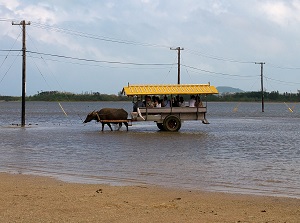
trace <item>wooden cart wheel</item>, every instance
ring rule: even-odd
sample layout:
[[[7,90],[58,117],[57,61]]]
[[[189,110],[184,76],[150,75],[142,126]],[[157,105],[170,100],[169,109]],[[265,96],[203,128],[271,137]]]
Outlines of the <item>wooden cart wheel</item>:
[[[167,116],[164,120],[163,125],[165,130],[168,131],[178,131],[181,127],[181,121],[177,116],[173,115],[171,115]]]

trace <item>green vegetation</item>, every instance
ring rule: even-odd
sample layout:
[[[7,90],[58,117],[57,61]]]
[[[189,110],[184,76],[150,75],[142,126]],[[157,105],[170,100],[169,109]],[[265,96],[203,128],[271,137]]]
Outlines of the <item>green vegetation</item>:
[[[119,93],[118,95],[110,94],[111,95],[105,94],[101,94],[98,92],[87,93],[81,94],[76,94],[67,92],[49,91],[44,91],[46,92],[42,92],[35,95],[26,97],[26,101],[125,101],[132,100],[126,96],[124,96]],[[0,96],[0,101],[21,101],[21,97],[5,96]]]
[[[122,96],[119,92],[119,95],[110,94],[112,95],[105,94],[101,94],[98,92],[94,92],[82,94],[77,94],[65,92],[51,91],[47,92],[42,92],[32,96],[29,96],[27,100],[30,101],[124,101],[129,100],[127,96]]]
[[[109,94],[111,95],[105,94],[101,94],[98,92],[87,93],[81,94],[77,94],[65,92],[51,91],[42,92],[35,95],[26,97],[26,101],[129,101],[132,99],[119,93],[118,95]],[[236,101],[253,102],[257,102],[261,101],[261,92],[248,92],[228,93],[224,93],[220,95],[211,95],[207,96],[207,101]],[[273,91],[271,92],[264,92],[264,98],[265,102],[300,102],[300,91],[297,93],[290,93],[286,92],[281,94],[277,91]],[[21,97],[5,96],[0,96],[0,101],[21,101]],[[187,100],[189,98],[184,98]]]
[[[20,101],[21,99],[21,97],[9,96],[1,96],[0,94],[0,101]]]
[[[253,102],[257,102],[261,101],[261,96],[262,96],[260,91],[256,91],[258,92],[246,92],[230,93],[219,95],[211,95],[207,96],[207,100],[210,101],[234,101]],[[300,102],[300,92],[296,93],[290,93],[286,92],[282,94],[281,94],[277,91],[274,91],[270,92],[264,92],[264,101],[267,102]]]

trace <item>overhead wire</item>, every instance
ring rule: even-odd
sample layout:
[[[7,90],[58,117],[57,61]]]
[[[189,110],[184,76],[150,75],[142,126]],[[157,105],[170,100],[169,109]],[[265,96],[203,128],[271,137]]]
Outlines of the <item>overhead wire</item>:
[[[12,66],[15,62],[18,57],[21,53],[21,51],[18,52],[20,53],[16,56],[15,57],[13,61],[5,73],[0,81],[0,85],[4,79],[11,68]]]
[[[279,66],[271,63],[269,63],[265,65],[269,65],[271,67],[279,69],[294,70],[300,70],[300,67],[289,67]]]
[[[186,51],[192,54],[208,58],[221,61],[228,62],[236,63],[247,64],[253,64],[256,62],[252,61],[244,61],[233,59],[221,57],[211,55],[202,53],[202,52],[186,48],[185,47],[185,51]]]
[[[95,39],[99,40],[113,42],[115,43],[128,44],[146,46],[158,47],[171,48],[168,46],[148,43],[144,43],[135,41],[128,40],[124,40],[110,37],[98,35],[86,33],[54,26],[51,26],[46,24],[35,22],[31,22],[31,25],[34,27],[65,33],[71,35],[76,35],[82,37]],[[186,48],[185,47],[185,51],[195,55],[206,57],[211,59],[229,62],[240,63],[256,63],[253,61],[243,61],[239,60],[220,57],[202,53],[202,52]],[[45,55],[61,57],[69,59],[83,60],[84,61],[92,62],[113,63],[117,64],[138,65],[169,65],[173,66],[175,64],[151,64],[135,63],[131,63],[115,61],[101,61],[86,59],[78,58],[63,56],[58,55],[44,54]],[[37,52],[30,52],[33,53],[39,53]],[[229,75],[232,76],[236,76],[234,75]],[[206,72],[208,71],[203,71]]]
[[[127,44],[140,46],[153,47],[158,47],[169,48],[169,46],[156,44],[138,42],[134,41],[120,39],[104,36],[91,34],[83,32],[74,31],[74,30],[57,27],[35,22],[33,22],[30,24],[34,27],[47,30],[52,31],[63,33],[71,35],[103,41],[122,44]],[[79,58],[45,53],[30,51],[26,51],[33,54],[37,54],[47,56],[56,57],[81,61],[88,62],[102,63],[113,64],[125,65],[146,66],[169,66],[173,67],[175,65],[174,63],[170,64],[166,63],[167,64],[159,63],[139,63],[129,62],[113,61],[99,60]],[[238,63],[243,64],[252,64],[256,62],[252,61],[246,61],[229,58],[225,58],[201,52],[193,49],[185,48],[185,51],[194,55],[204,57],[215,60],[226,62]],[[225,76],[237,77],[242,78],[252,78],[260,75],[251,76],[247,75],[248,76],[242,75],[231,74],[220,72],[216,72],[194,67],[182,64],[187,70],[187,68],[207,73]],[[287,67],[277,66],[268,62],[269,66],[280,69],[285,69],[296,70],[300,69],[300,68],[296,67]],[[271,78],[268,79],[271,80],[291,84],[298,84],[300,83],[289,82],[278,80]],[[0,19],[0,21],[10,21],[12,20],[6,19]]]
[[[17,56],[16,54],[13,61],[7,70],[4,74],[0,81],[0,85],[10,70],[12,66],[15,62],[18,56],[20,55],[21,51],[22,50],[12,50],[12,49],[19,38],[21,34],[21,31],[18,36],[15,40],[11,47],[11,49],[7,50],[2,50],[0,51],[7,52],[8,52],[5,57],[5,58],[2,62],[0,66],[0,70],[1,69],[4,63],[8,57],[11,52],[19,52]]]
[[[177,63],[174,62],[171,66],[168,72],[165,76],[165,77],[162,81],[162,83],[166,83],[164,82],[166,81],[168,76],[169,76],[170,73],[173,68],[173,66]],[[177,58],[174,59],[177,60]]]
[[[156,47],[165,48],[169,48],[169,46],[156,44],[139,42],[135,41],[128,40],[124,40],[110,37],[92,34],[87,33],[59,27],[52,26],[40,23],[33,22],[30,24],[34,27],[49,30],[53,31],[81,37],[99,40],[109,42],[123,44],[135,45],[139,46]]]
[[[63,63],[67,63],[77,65],[88,66],[92,66],[108,68],[112,68],[112,69],[116,68],[120,68],[120,67],[121,66],[116,66],[100,65],[99,63],[93,64],[82,63],[69,61],[64,61],[56,59],[41,57],[43,56],[37,57],[39,56],[34,56],[29,54],[28,57],[39,59],[42,59],[48,61],[58,62]],[[122,66],[121,68],[124,69],[124,68],[127,69],[166,69],[162,67],[163,66],[157,67],[159,66],[153,67],[136,67]]]
[[[185,70],[188,75],[188,77],[189,77],[191,82],[193,82],[192,78],[186,66],[185,69]],[[184,59],[185,58],[181,57],[183,63],[184,63]]]
[[[167,63],[139,63],[129,62],[111,61],[101,60],[89,59],[74,57],[67,56],[55,54],[45,53],[33,51],[25,51],[34,54],[42,55],[47,56],[57,57],[62,58],[75,60],[89,62],[103,63],[114,64],[130,65],[145,66],[160,66],[171,65],[173,64]]]
[[[5,58],[2,62],[0,66],[0,70],[3,65],[5,61],[11,52],[15,51],[16,50],[12,50],[12,49],[19,38],[21,34],[21,31],[18,36],[15,40],[10,49],[11,50],[0,50],[3,51],[8,52],[5,57]]]
[[[284,81],[272,78],[265,76],[263,77],[269,80],[271,80],[275,82],[283,83],[291,85],[300,85],[300,82],[294,82]]]
[[[50,90],[51,88],[45,77],[38,66],[34,60],[33,61],[37,69],[44,80],[46,84],[49,88]],[[65,115],[66,116],[68,116],[64,109],[60,103],[60,102],[57,101],[61,109]],[[30,35],[27,34],[30,40],[30,42],[31,40],[33,44],[36,49],[37,50],[38,50],[32,39]],[[61,88],[62,89],[61,85],[59,83],[53,74],[49,68],[51,74],[54,76],[54,78],[58,84]],[[42,56],[41,57],[42,61],[43,60],[47,67],[48,67],[48,65]],[[69,97],[66,94],[67,99],[70,101]],[[82,121],[83,121],[81,117],[77,114],[81,120]]]
[[[259,76],[260,75],[244,75],[230,74],[226,73],[218,72],[211,71],[199,68],[198,68],[191,66],[183,64],[181,64],[181,66],[195,70],[200,71],[207,73],[220,75],[225,76],[238,77],[247,78],[251,78]]]
[[[63,90],[62,86],[60,84],[51,70],[43,57],[41,55],[41,58],[45,64],[48,68],[50,72],[54,78],[60,88]],[[34,60],[34,62],[39,72],[43,78],[46,84],[48,85],[48,86],[50,90],[51,88],[47,81],[45,77],[35,62]],[[57,100],[58,103],[61,109],[65,115],[66,116],[68,116],[66,112],[60,102]],[[34,46],[36,49],[37,50],[38,50],[35,44],[34,43],[34,42],[30,35],[27,34],[29,38],[32,42]],[[76,113],[80,120],[83,122],[83,120],[81,116],[77,113]],[[68,95],[66,93],[65,95],[66,97],[69,102],[71,101]]]

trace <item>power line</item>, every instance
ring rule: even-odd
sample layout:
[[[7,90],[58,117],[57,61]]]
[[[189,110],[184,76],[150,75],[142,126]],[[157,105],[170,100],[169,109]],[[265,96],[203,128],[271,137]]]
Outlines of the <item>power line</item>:
[[[266,64],[269,65],[271,67],[280,69],[293,70],[300,70],[300,67],[288,67],[280,66],[270,63]]]
[[[123,44],[134,45],[141,46],[152,47],[169,48],[169,46],[156,44],[150,43],[146,43],[128,40],[124,40],[110,37],[92,34],[81,32],[63,28],[51,26],[45,24],[37,23],[32,23],[32,26],[39,28],[53,31],[81,37],[86,38],[95,39],[97,40],[109,42]]]
[[[11,22],[13,20],[11,19],[0,18],[0,21],[3,22]]]
[[[192,54],[208,58],[221,61],[228,62],[236,63],[247,64],[253,64],[256,62],[252,61],[244,61],[233,59],[220,57],[207,54],[202,53],[202,52],[190,49],[186,49],[186,51],[191,53]]]
[[[77,62],[71,61],[64,61],[57,59],[49,58],[45,58],[41,56],[34,56],[29,53],[28,57],[36,59],[41,59],[47,61],[51,61],[55,62],[71,64],[83,66],[89,66],[102,67],[116,69],[120,68],[124,69],[166,69],[166,67],[147,67],[140,67],[142,66],[137,67],[121,66],[123,67],[118,66],[108,65],[100,65],[99,63],[97,64],[90,64]],[[169,69],[169,66],[168,67]]]
[[[103,41],[122,44],[128,44],[140,46],[155,47],[160,47],[169,48],[168,46],[155,44],[145,43],[127,40],[125,40],[104,36],[91,34],[58,27],[48,25],[40,23],[31,23],[31,25],[37,28],[63,33],[71,35]],[[47,56],[56,57],[67,59],[80,61],[100,63],[115,64],[127,65],[144,66],[171,66],[176,65],[173,63],[169,64],[159,63],[141,63],[127,62],[113,61],[99,60],[80,58],[66,56],[54,54],[50,54],[37,52],[33,51],[25,51],[30,53],[35,54]],[[212,59],[225,62],[239,63],[244,64],[251,64],[256,63],[253,61],[246,61],[238,60],[230,58],[226,58],[212,55],[195,50],[185,48],[186,51],[192,54]],[[217,74],[217,75],[237,77],[246,78],[252,78],[258,76],[251,76],[247,75],[247,76],[231,74],[206,70],[186,65],[181,65],[191,69],[192,69],[212,74]],[[275,68],[282,69],[296,70],[300,69],[299,67],[286,67],[278,66],[269,63],[268,65]],[[275,81],[292,84],[298,84],[300,83],[288,82],[274,79],[266,77],[269,79]],[[15,51],[19,52],[21,50],[0,50],[1,51],[8,51],[10,52]],[[0,19],[0,21],[10,21],[12,20],[6,19]],[[74,64],[85,65],[79,63],[69,62]],[[59,60],[51,59],[54,61],[58,61]]]
[[[4,49],[0,49],[1,52],[14,52],[23,51],[21,50],[15,50],[9,49],[11,50]]]
[[[11,52],[13,52],[13,50],[12,49],[19,38],[22,32],[20,32],[18,36],[15,40],[11,47],[11,49],[6,51],[7,52],[8,52],[5,57],[5,58],[0,66],[0,70],[3,65],[5,61]]]
[[[55,57],[63,58],[68,59],[76,60],[81,61],[92,62],[101,63],[116,64],[129,65],[146,66],[170,66],[175,64],[167,63],[139,63],[129,62],[111,61],[101,60],[89,59],[73,57],[61,55],[56,54],[44,53],[32,51],[26,51],[29,53],[41,55]]]
[[[272,78],[265,76],[263,77],[266,79],[268,79],[276,82],[288,84],[293,85],[300,85],[300,82],[292,82],[284,81]]]
[[[229,74],[227,73],[217,72],[206,70],[199,68],[194,67],[182,64],[182,66],[192,69],[197,70],[208,73],[221,75],[226,76],[242,77],[244,78],[247,77],[256,77],[259,75],[246,75],[248,76],[242,75]]]
[[[4,79],[11,68],[20,54],[21,54],[21,51],[19,51],[19,54],[15,56],[14,60],[13,61],[6,72],[5,73],[0,81],[0,85],[1,83]]]
[[[80,36],[81,37],[99,40],[109,42],[122,44],[126,44],[142,46],[153,47],[157,47],[170,48],[169,46],[157,44],[140,42],[128,40],[119,39],[111,37],[104,36],[87,33],[64,28],[58,27],[36,22],[31,22],[31,26],[47,30],[63,33],[70,35]],[[246,64],[253,64],[256,62],[254,61],[247,61],[239,60],[231,58],[226,58],[204,53],[203,52],[187,48],[185,48],[186,51],[194,55],[196,55],[220,61],[227,62]],[[269,66],[280,69],[285,69],[296,70],[300,69],[300,67],[290,67],[278,66],[274,64],[270,63],[268,63],[268,67]],[[1,18],[0,21],[12,21],[12,19],[9,19]]]

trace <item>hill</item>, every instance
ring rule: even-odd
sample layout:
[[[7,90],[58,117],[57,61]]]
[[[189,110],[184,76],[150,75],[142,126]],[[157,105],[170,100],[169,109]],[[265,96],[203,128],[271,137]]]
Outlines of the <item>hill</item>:
[[[244,92],[244,91],[238,88],[234,88],[226,86],[218,86],[217,89],[219,92],[219,94],[234,93],[240,93]]]

